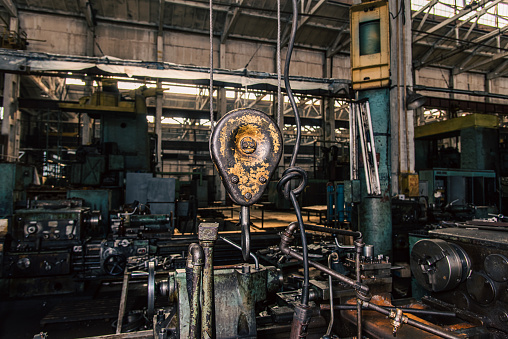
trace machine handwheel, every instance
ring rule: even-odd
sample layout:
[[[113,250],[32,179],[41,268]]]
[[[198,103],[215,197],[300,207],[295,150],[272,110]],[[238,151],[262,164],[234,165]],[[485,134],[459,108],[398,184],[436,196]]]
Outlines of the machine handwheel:
[[[107,257],[104,261],[103,266],[104,271],[108,274],[114,276],[118,276],[123,274],[125,268],[127,263],[126,258],[122,255],[114,254],[116,255],[111,255]]]

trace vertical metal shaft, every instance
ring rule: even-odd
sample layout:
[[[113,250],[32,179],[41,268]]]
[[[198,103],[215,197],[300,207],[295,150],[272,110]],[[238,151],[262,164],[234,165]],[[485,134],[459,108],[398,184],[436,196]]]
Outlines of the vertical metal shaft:
[[[242,206],[240,214],[241,228],[241,239],[242,253],[244,261],[248,261],[250,252],[250,211],[249,206]]]
[[[355,241],[356,257],[356,282],[360,284],[361,284],[361,274],[360,257],[363,252],[363,250],[364,244],[362,239],[361,238]],[[357,298],[357,334],[358,332],[357,338],[362,339],[362,300],[359,298]]]
[[[214,339],[216,337],[215,330],[215,320],[214,297],[214,282],[213,259],[213,251],[215,242],[218,236],[219,223],[203,223],[199,225],[198,236],[199,242],[203,249],[205,259],[203,273],[203,294],[201,320],[201,337],[206,339],[210,338]]]

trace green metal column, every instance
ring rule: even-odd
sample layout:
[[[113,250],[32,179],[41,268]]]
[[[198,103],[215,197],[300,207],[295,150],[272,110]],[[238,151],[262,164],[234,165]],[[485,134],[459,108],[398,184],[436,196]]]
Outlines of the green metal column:
[[[390,97],[388,88],[364,90],[358,92],[358,99],[368,98],[370,107],[371,117],[376,150],[379,160],[379,173],[382,196],[367,196],[365,173],[361,167],[360,172],[360,177],[362,189],[362,199],[359,208],[359,228],[363,235],[366,244],[374,245],[375,254],[391,255],[392,247],[392,223],[391,214],[390,183],[390,154],[391,150],[390,139]]]

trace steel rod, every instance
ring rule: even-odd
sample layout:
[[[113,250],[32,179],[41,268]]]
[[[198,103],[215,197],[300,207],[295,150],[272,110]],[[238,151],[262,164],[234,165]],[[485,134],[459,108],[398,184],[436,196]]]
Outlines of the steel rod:
[[[360,257],[363,251],[364,244],[362,239],[361,238],[355,241],[356,256],[355,259],[356,268],[355,266],[356,272],[356,282],[361,285],[361,274]],[[362,308],[361,299],[357,298],[357,338],[361,339],[363,330],[362,327]]]
[[[128,272],[127,266],[124,270],[124,273],[122,289],[120,303],[118,317],[117,321],[116,334],[120,334],[122,330],[123,317],[124,317],[125,312],[126,308],[126,304],[128,293],[129,279],[130,275]]]
[[[460,337],[431,326],[419,322],[409,318],[407,318],[406,323],[414,327],[421,329],[425,331],[439,336],[444,338],[451,339],[457,339],[462,337]],[[371,309],[383,314],[390,316],[391,311],[385,309],[377,305],[371,303],[365,302],[364,305]]]
[[[240,250],[242,250],[242,247],[234,242],[228,238],[222,236],[218,237],[234,247]],[[259,261],[257,257],[251,252],[249,252],[250,257],[252,257],[255,263],[255,269],[258,270],[259,270]]]
[[[438,316],[455,317],[457,313],[453,312],[444,311],[430,310],[419,309],[407,308],[399,308],[405,313],[409,313],[417,315],[429,315]],[[333,305],[334,310],[355,310],[357,309],[356,305]],[[321,310],[326,311],[330,310],[331,305],[327,304],[321,304],[320,307]],[[396,309],[395,307],[381,307],[389,311],[392,311]],[[363,310],[369,309],[367,307],[363,306]]]

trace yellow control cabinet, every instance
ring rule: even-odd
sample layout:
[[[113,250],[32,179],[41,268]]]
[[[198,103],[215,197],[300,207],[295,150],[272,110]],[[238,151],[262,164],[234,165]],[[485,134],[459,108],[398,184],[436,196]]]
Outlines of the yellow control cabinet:
[[[373,1],[352,6],[350,11],[351,53],[352,81],[353,89],[356,90],[385,87],[389,86],[390,70],[390,59],[389,20],[388,1]]]

